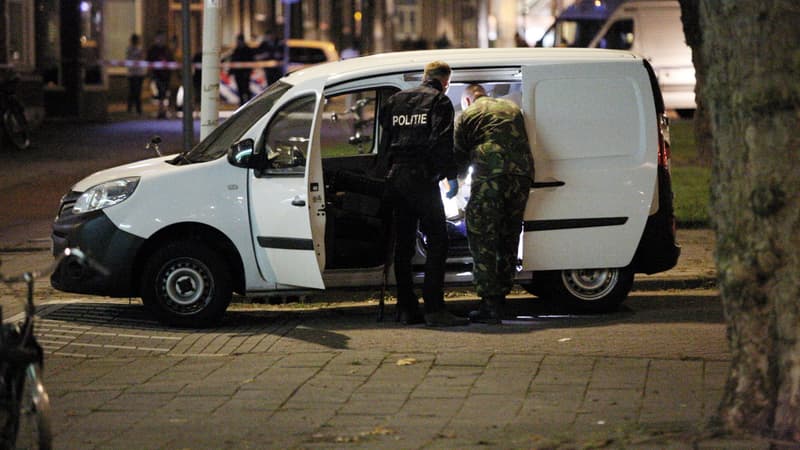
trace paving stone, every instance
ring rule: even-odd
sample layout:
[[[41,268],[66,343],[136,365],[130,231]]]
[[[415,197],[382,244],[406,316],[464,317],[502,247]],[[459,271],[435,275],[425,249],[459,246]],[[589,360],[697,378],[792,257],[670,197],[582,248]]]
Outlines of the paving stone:
[[[437,354],[434,364],[437,366],[472,366],[481,368],[485,367],[489,360],[493,356],[493,352],[444,352]]]
[[[151,411],[159,408],[170,402],[175,396],[175,394],[169,393],[124,393],[106,402],[98,407],[103,411],[115,412],[124,411]]]

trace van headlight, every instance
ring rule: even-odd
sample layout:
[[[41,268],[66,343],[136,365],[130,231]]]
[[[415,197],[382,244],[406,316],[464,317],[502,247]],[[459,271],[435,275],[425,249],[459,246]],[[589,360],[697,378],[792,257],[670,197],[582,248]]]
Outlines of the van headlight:
[[[101,209],[118,204],[122,202],[131,196],[139,182],[140,177],[130,177],[110,181],[94,186],[86,190],[78,199],[72,208],[73,214],[80,214]]]

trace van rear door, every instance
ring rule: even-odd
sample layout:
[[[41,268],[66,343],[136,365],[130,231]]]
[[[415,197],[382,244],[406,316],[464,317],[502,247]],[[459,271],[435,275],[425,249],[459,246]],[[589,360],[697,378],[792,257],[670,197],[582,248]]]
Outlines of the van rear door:
[[[259,270],[265,280],[281,285],[325,289],[321,273],[324,268],[325,203],[319,137],[323,80],[313,83],[307,83],[302,89],[294,88],[285,94],[286,101],[276,107],[258,146],[269,161],[268,168],[251,171],[249,191],[250,217],[254,244]]]
[[[654,100],[647,73],[641,59],[523,66],[523,105],[536,168],[536,182],[529,198],[524,218],[523,265],[524,270],[560,270],[584,268],[614,268],[627,266],[631,261],[645,226],[656,182],[657,152],[658,144]]]

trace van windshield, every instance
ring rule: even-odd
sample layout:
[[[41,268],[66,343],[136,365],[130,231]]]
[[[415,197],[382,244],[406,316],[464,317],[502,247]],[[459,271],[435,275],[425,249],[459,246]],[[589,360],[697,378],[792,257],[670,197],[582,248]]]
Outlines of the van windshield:
[[[248,103],[229,118],[223,122],[202,141],[189,152],[173,160],[175,164],[197,163],[210,161],[221,157],[226,154],[229,147],[260,119],[265,116],[280,97],[291,88],[290,84],[280,81],[275,83],[261,94]]]
[[[558,19],[545,33],[537,43],[537,47],[587,47],[604,24],[604,20],[590,19]]]

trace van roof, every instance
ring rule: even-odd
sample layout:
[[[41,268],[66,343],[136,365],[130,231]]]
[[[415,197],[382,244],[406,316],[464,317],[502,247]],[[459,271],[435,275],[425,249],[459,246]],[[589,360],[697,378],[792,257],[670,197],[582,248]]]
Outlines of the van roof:
[[[453,70],[495,67],[508,67],[535,64],[545,62],[583,62],[628,59],[641,59],[631,52],[614,50],[575,48],[473,48],[469,49],[452,49],[409,51],[378,54],[311,66],[291,73],[285,81],[295,85],[308,80],[325,77],[330,80],[339,81],[387,73],[418,72],[422,73],[425,64],[435,60],[441,60],[447,62]]]

